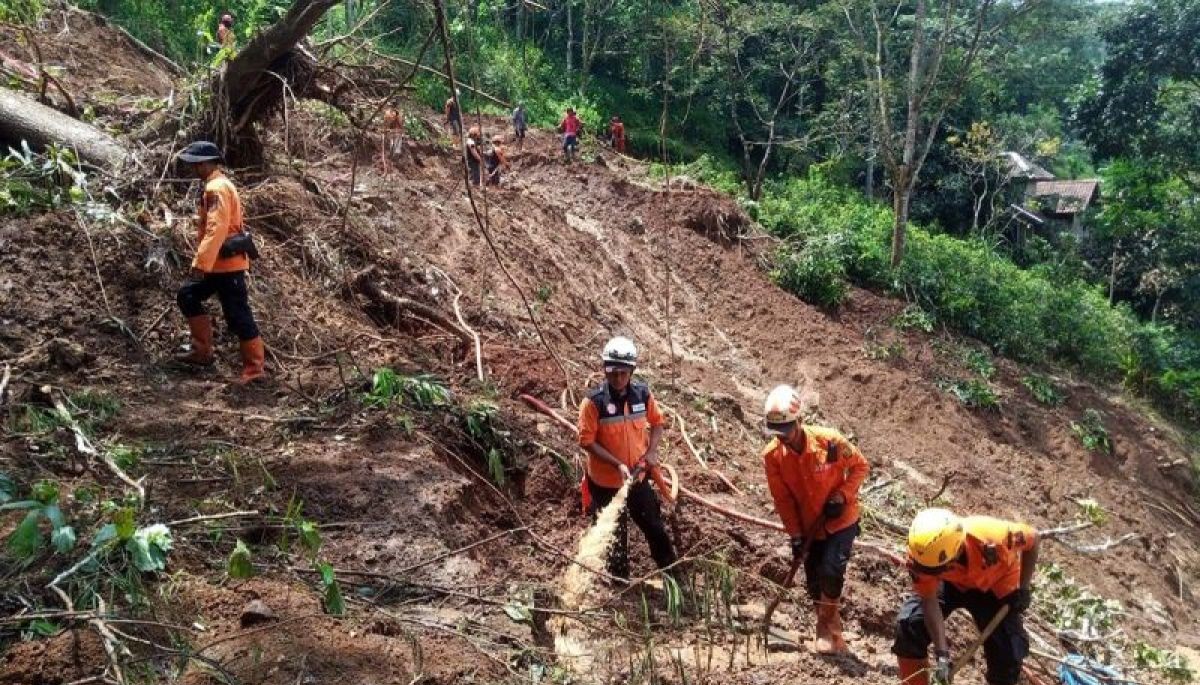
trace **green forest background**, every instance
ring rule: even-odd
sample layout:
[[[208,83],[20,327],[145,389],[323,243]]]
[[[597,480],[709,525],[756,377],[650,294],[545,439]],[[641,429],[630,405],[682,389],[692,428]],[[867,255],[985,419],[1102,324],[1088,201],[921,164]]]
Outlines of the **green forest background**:
[[[686,175],[730,193],[782,243],[772,258],[776,282],[812,303],[832,309],[843,303],[852,284],[895,294],[911,303],[904,316],[927,331],[942,326],[975,337],[1005,356],[1036,365],[1057,363],[1124,385],[1179,421],[1200,420],[1200,3],[1176,0],[1105,2],[1099,0],[953,1],[936,0],[779,2],[619,0],[475,0],[447,4],[459,79],[506,102],[526,104],[533,126],[554,126],[566,106],[574,106],[592,134],[618,113],[629,129],[631,154],[652,160],[659,174]],[[153,47],[199,72],[213,67],[213,35],[219,14],[231,12],[241,44],[282,14],[289,2],[257,0],[82,0]],[[351,64],[399,56],[439,68],[444,60],[436,41],[422,50],[434,25],[433,4],[408,0],[347,0],[324,18],[315,41],[328,58]],[[1100,197],[1081,218],[1081,228],[1024,222],[1015,205],[1031,208],[1011,172],[1010,151],[1063,179],[1100,179]],[[409,94],[439,110],[448,90],[437,76],[420,74]],[[0,10],[17,18],[40,13],[39,0],[14,0]],[[467,110],[501,114],[497,105],[463,91]]]

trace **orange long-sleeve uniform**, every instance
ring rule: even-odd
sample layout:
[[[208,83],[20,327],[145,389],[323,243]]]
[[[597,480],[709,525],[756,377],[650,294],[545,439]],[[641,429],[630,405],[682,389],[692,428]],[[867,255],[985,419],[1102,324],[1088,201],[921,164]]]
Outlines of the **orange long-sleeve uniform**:
[[[585,450],[596,442],[632,470],[649,449],[649,429],[664,424],[664,417],[646,385],[631,381],[622,400],[614,397],[605,382],[581,402],[578,419],[579,436],[578,443]],[[624,482],[617,468],[588,452],[587,472],[590,479],[600,486],[619,489]]]
[[[966,536],[964,544],[966,558],[951,562],[948,569],[936,576],[920,573],[909,563],[914,592],[922,597],[932,597],[937,593],[939,581],[949,582],[960,590],[973,590],[990,592],[999,598],[1005,597],[1020,588],[1021,554],[1032,549],[1038,544],[1038,532],[1030,525],[986,516],[970,516],[962,519]]]
[[[807,534],[816,523],[826,502],[834,492],[841,492],[845,499],[843,513],[838,519],[825,521],[823,528],[815,533],[815,539],[822,539],[855,523],[859,517],[858,493],[869,472],[869,464],[856,447],[835,430],[816,426],[803,426],[804,450],[798,453],[778,438],[773,439],[762,452],[768,484],[777,512],[789,535],[795,537]]]
[[[205,273],[225,273],[249,270],[250,260],[244,253],[225,258],[219,257],[219,251],[226,238],[243,231],[243,210],[237,190],[232,183],[221,171],[216,170],[205,181],[205,188],[198,212],[197,233],[198,246],[191,266]]]

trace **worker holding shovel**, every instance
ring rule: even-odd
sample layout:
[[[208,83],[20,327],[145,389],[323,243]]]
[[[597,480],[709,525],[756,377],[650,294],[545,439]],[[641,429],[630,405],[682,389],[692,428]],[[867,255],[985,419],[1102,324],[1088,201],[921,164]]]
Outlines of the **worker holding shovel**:
[[[789,578],[803,563],[808,594],[813,600],[817,616],[814,650],[823,654],[844,653],[847,649],[842,633],[840,599],[853,543],[859,531],[858,492],[869,471],[869,465],[855,446],[835,430],[801,424],[801,398],[792,386],[782,385],[772,390],[766,401],[766,430],[774,436],[763,452],[767,481],[776,509],[790,538],[793,566]]]
[[[624,484],[631,480],[626,510],[622,512],[608,560],[609,573],[617,578],[629,579],[627,522],[630,517],[644,534],[656,565],[661,569],[675,564],[676,558],[670,537],[662,518],[658,497],[650,482],[659,465],[657,451],[664,424],[664,418],[646,384],[631,379],[639,357],[634,343],[626,337],[614,337],[603,347],[602,360],[605,380],[582,401],[578,417],[579,444],[588,454],[587,471],[582,484],[585,507],[593,517],[612,501]]]
[[[950,683],[959,664],[951,663],[944,617],[956,609],[966,609],[980,630],[987,666],[986,680],[989,685],[1015,685],[1020,679],[1022,664],[1030,649],[1020,616],[1029,605],[1039,543],[1036,530],[1029,525],[983,516],[960,517],[944,509],[930,508],[916,514],[908,534],[908,564],[915,594],[906,599],[900,608],[893,651],[898,657],[900,680],[906,685],[928,685],[931,671],[935,683]],[[928,665],[927,649],[932,641],[938,658],[932,672]]]

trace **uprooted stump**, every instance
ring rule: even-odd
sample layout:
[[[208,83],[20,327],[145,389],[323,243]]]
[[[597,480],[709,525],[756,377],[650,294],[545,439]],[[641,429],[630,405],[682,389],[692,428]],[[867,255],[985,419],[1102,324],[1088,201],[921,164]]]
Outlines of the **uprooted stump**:
[[[752,221],[744,212],[737,208],[712,204],[706,204],[696,212],[687,217],[685,224],[691,229],[707,237],[727,243],[735,242],[748,234]]]
[[[350,280],[351,289],[367,298],[373,306],[393,322],[403,319],[416,318],[454,335],[467,344],[471,344],[473,340],[469,333],[462,328],[445,314],[430,306],[414,300],[391,293],[376,281],[377,269],[373,266],[356,273]]]

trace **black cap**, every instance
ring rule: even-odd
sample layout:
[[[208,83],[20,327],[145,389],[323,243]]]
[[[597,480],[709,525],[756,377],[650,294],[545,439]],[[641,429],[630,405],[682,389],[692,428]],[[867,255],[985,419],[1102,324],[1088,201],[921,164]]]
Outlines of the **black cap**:
[[[222,161],[222,156],[221,151],[214,143],[207,141],[195,141],[188,145],[178,156],[180,160],[189,163],[195,163],[209,161]]]

